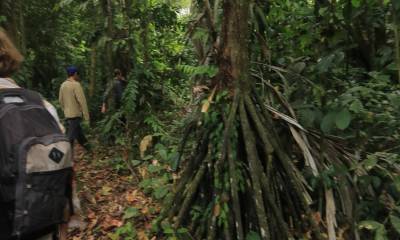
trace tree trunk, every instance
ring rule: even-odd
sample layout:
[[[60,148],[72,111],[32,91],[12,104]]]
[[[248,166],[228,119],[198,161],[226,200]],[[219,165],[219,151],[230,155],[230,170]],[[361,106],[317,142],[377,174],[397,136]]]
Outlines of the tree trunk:
[[[106,70],[107,82],[111,82],[112,80],[114,66],[113,57],[113,52],[112,48],[114,35],[113,16],[113,13],[112,0],[103,0],[103,13],[106,19],[107,24],[106,29],[106,34],[107,40],[105,48],[106,52],[105,56]]]
[[[24,15],[24,10],[22,0],[16,0],[12,1],[6,0],[2,0],[0,4],[0,15],[3,15],[7,17],[7,21],[4,23],[4,27],[12,40],[18,49],[20,50],[23,55],[26,54],[25,32]]]
[[[133,31],[131,26],[132,16],[131,12],[132,6],[132,0],[122,0],[123,16],[124,14],[125,23],[127,26],[127,31],[126,35],[128,39],[128,58],[129,60],[126,64],[125,62],[126,66],[125,72],[128,73],[132,71],[135,66],[136,62],[135,50],[134,41],[131,37]]]
[[[148,14],[144,14],[146,15],[142,17],[141,26],[142,30],[141,37],[143,45],[143,62],[144,68],[147,68],[150,58],[149,49],[149,23]],[[143,3],[143,7],[144,11],[148,11],[149,6],[148,1],[149,0],[144,0]]]
[[[328,140],[324,143],[329,150],[329,154],[319,154],[321,137],[317,134],[310,136],[284,121],[277,121],[258,94],[250,69],[250,13],[251,1],[243,0],[224,0],[222,7],[223,16],[219,35],[214,39],[221,39],[211,44],[218,47],[213,57],[219,68],[219,72],[212,80],[209,88],[213,90],[207,100],[200,105],[190,122],[182,142],[180,153],[182,155],[188,138],[194,132],[198,143],[184,164],[181,176],[174,190],[172,199],[168,199],[166,205],[171,207],[162,211],[161,218],[167,221],[177,230],[183,227],[188,228],[191,233],[181,239],[236,239],[241,240],[253,238],[266,240],[299,239],[307,235],[312,239],[323,240],[322,231],[331,239],[336,239],[336,229],[344,229],[344,226],[336,226],[336,212],[340,212],[341,216],[346,216],[345,225],[350,221],[356,227],[352,214],[338,207],[346,205],[351,209],[354,203],[350,201],[344,202],[342,193],[356,192],[350,174],[336,183],[341,189],[324,187],[316,193],[310,190],[310,178],[303,176],[308,166],[312,166],[311,174],[316,178],[320,172],[327,171],[333,165],[351,167],[355,162]],[[276,89],[272,86],[270,90],[282,106],[292,118],[296,118],[293,110]],[[358,231],[353,227],[347,231],[351,236]],[[316,216],[325,216],[326,222],[322,223]],[[325,193],[326,199],[320,199],[319,191]],[[326,211],[320,212],[325,203]],[[212,30],[208,35],[213,36]],[[336,195],[338,199],[331,199]]]
[[[392,1],[393,13],[393,25],[395,38],[394,41],[395,57],[395,61],[397,66],[398,74],[398,83],[400,83],[400,30],[399,17],[394,5],[394,0]]]
[[[222,55],[222,61],[220,61],[220,69],[228,79],[225,80],[233,82],[237,90],[241,89],[244,93],[248,94],[250,90],[249,71],[249,27],[248,23],[249,19],[249,1],[236,0],[224,1],[224,16],[222,34],[223,34]]]
[[[89,84],[89,96],[90,98],[94,96],[96,84],[96,76],[97,58],[97,46],[96,48],[97,43],[96,42],[92,44],[90,61]]]

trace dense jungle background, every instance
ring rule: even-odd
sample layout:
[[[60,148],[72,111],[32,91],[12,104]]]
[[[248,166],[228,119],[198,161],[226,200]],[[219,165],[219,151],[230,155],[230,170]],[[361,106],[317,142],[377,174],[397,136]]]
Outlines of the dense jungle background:
[[[59,86],[66,78],[65,67],[77,64],[90,108],[91,122],[88,130],[94,149],[90,152],[76,152],[76,180],[86,225],[70,231],[70,239],[236,239],[240,240],[279,239],[400,239],[400,1],[392,0],[115,0],[0,0],[0,25],[6,29],[25,57],[23,67],[14,78],[21,85],[39,92],[57,107]],[[101,113],[102,98],[115,68],[119,68],[128,81],[124,94],[122,108]]]

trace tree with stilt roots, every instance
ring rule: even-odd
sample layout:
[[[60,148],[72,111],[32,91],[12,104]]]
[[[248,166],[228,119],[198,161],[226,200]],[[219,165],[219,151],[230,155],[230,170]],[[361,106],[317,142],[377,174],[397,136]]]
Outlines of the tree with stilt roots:
[[[354,163],[352,157],[344,151],[342,146],[315,132],[306,130],[297,123],[295,114],[288,103],[271,84],[270,91],[280,106],[278,111],[259,95],[251,69],[250,37],[253,30],[250,21],[252,2],[247,0],[223,0],[221,6],[211,9],[209,0],[203,0],[202,4],[204,11],[198,21],[203,21],[207,26],[212,40],[211,55],[212,60],[202,61],[214,63],[218,66],[220,72],[209,82],[209,88],[213,90],[206,103],[200,106],[195,118],[188,125],[182,145],[183,150],[190,134],[194,134],[198,140],[190,156],[182,156],[182,171],[171,198],[162,214],[162,224],[170,224],[175,231],[183,228],[188,230],[183,239],[311,239],[336,239],[338,235],[345,239],[358,239],[357,226],[356,205],[359,200],[359,191],[351,179],[363,170],[350,170]],[[326,173],[331,169],[348,169],[332,176]],[[218,25],[214,14],[223,14]],[[211,99],[215,99],[210,107]]]

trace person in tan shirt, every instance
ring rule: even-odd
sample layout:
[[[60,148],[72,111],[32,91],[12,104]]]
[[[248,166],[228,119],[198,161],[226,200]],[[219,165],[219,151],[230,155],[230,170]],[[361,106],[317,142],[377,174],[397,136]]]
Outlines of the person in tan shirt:
[[[67,135],[72,145],[76,139],[86,150],[90,150],[90,147],[81,127],[82,117],[88,123],[90,122],[90,118],[86,100],[82,87],[79,81],[78,69],[74,66],[69,66],[67,69],[68,79],[64,81],[60,88],[59,95],[59,101],[62,109],[63,109],[66,120],[67,130]]]

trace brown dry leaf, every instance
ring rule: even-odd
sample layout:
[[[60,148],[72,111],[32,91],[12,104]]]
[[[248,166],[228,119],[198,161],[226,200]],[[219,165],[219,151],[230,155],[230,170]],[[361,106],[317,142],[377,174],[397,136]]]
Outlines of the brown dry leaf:
[[[208,112],[208,111],[213,99],[216,92],[216,88],[215,86],[211,94],[205,102],[202,107],[202,108],[201,112],[204,113]]]
[[[149,147],[151,147],[153,139],[153,136],[152,135],[148,135],[146,136],[141,140],[139,150],[140,148],[140,154],[141,158],[144,158],[144,155],[146,151]]]
[[[214,216],[217,217],[219,216],[221,212],[221,208],[220,204],[216,204],[214,207]]]
[[[145,179],[147,175],[147,168],[141,167],[138,168],[139,174],[140,174],[142,179]]]
[[[101,194],[104,196],[107,196],[111,194],[111,192],[112,188],[107,186],[103,186],[101,190]]]
[[[121,227],[123,224],[123,222],[117,219],[114,219],[109,216],[106,216],[101,225],[102,229],[106,231],[109,230],[110,230],[116,227]]]
[[[139,231],[137,235],[138,235],[138,240],[149,240],[145,232],[143,231]]]
[[[321,213],[320,212],[315,212],[313,215],[314,219],[318,225],[319,224],[320,224],[322,220]]]
[[[149,212],[149,208],[148,207],[144,207],[141,211],[143,215],[147,215]]]
[[[127,196],[126,194],[126,199],[129,203],[133,203],[137,198],[137,194],[138,190],[135,190],[131,192],[128,192]]]
[[[201,85],[193,87],[193,90],[192,90],[194,94],[197,94],[203,92],[204,90],[208,90],[209,88],[207,86],[203,85]]]
[[[208,110],[211,104],[207,99],[202,106],[202,108],[201,112],[204,113],[208,112]]]
[[[88,215],[87,214],[87,218],[91,220],[96,218],[96,216],[95,212],[91,211],[92,210],[88,210],[90,211]]]
[[[151,222],[146,222],[144,228],[148,230],[151,230],[153,226]]]
[[[122,206],[117,203],[111,202],[110,205],[109,209],[106,211],[109,213],[113,216],[120,216],[123,212],[123,206]]]
[[[93,218],[95,219],[91,220],[92,221],[88,224],[87,229],[89,231],[90,231],[95,227],[97,226],[98,222],[98,218]]]

